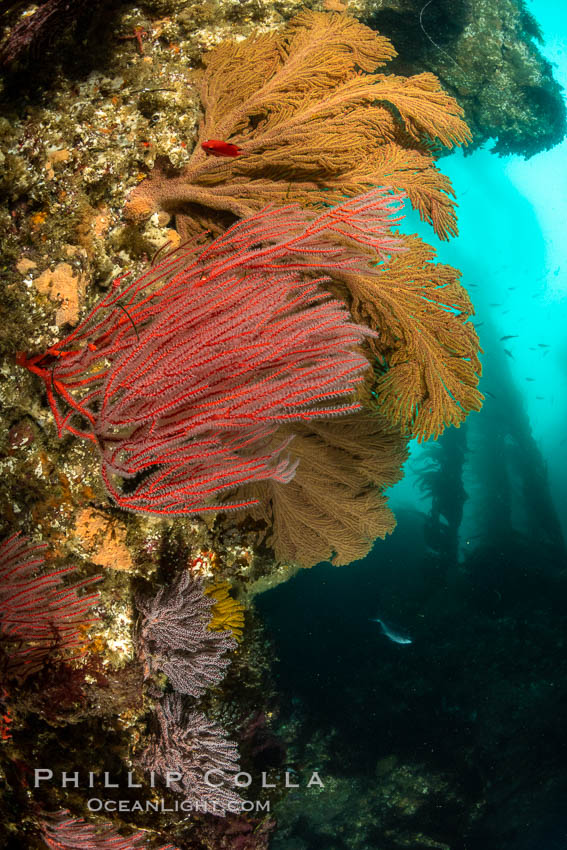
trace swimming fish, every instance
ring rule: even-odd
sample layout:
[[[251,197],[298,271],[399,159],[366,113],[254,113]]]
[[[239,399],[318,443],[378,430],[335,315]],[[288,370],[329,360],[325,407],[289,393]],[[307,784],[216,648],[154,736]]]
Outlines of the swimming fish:
[[[536,380],[530,377],[526,377],[526,379],[525,380],[529,382],[534,382],[532,381]]]
[[[500,341],[504,341],[509,339],[516,338],[519,336],[517,335],[506,335],[502,337],[501,336]]]
[[[234,157],[238,156],[243,152],[236,145],[219,140],[207,140],[201,144],[202,149],[208,154],[219,157]]]
[[[384,623],[384,621],[379,618],[370,618],[369,617],[370,621],[378,623],[380,625],[382,633],[391,641],[400,644],[412,644],[412,639],[406,636],[400,634],[394,631]]]
[[[512,354],[508,349],[504,349],[504,351],[506,354],[508,356],[513,359],[513,355]]]
[[[549,344],[536,344],[541,348],[548,348],[550,347]]]
[[[486,395],[490,396],[491,398],[496,399],[496,396],[491,392],[489,390],[483,389],[482,392]]]

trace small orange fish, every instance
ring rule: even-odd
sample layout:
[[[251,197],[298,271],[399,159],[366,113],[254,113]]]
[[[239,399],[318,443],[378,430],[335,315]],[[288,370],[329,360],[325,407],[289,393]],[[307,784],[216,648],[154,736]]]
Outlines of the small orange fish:
[[[219,157],[234,157],[239,156],[242,152],[236,145],[219,140],[207,140],[200,145],[207,154]]]

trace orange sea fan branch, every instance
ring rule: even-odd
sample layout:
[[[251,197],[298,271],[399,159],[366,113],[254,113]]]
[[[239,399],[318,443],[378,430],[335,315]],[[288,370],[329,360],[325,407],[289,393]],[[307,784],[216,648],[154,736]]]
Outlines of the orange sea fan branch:
[[[410,78],[372,73],[396,54],[389,41],[345,14],[302,12],[281,33],[255,37],[240,43],[224,42],[208,55],[200,87],[204,113],[193,155],[182,174],[174,178],[158,163],[151,176],[131,192],[125,210],[128,217],[138,220],[161,208],[178,213],[178,227],[185,233],[193,233],[202,222],[218,233],[228,214],[242,219],[268,203],[294,202],[313,207],[333,204],[377,186],[401,187],[404,175],[410,200],[444,239],[457,231],[449,180],[436,173],[427,145],[433,139],[449,147],[467,142],[470,136],[457,103],[443,91],[434,75],[423,74]],[[241,155],[227,158],[207,156],[200,143],[216,138],[239,145]],[[400,175],[399,183],[383,180],[385,170]],[[387,166],[386,154],[394,154],[396,161]]]

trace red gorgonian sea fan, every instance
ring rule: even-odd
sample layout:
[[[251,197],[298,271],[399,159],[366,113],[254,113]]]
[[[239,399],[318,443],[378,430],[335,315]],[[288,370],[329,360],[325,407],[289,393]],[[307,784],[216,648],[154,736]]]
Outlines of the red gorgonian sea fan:
[[[7,675],[22,680],[39,669],[52,652],[64,652],[67,660],[78,655],[86,640],[85,627],[97,620],[88,614],[99,598],[99,593],[78,596],[78,590],[99,580],[99,576],[91,577],[70,585],[62,585],[63,576],[75,571],[75,567],[44,570],[43,544],[33,544],[16,534],[0,544],[0,637],[6,651]]]
[[[130,284],[120,278],[69,336],[40,355],[18,355],[18,361],[44,380],[60,435],[66,431],[87,438],[99,447],[106,490],[119,506],[135,511],[172,514],[219,510],[214,496],[245,483],[269,479],[285,483],[293,477],[295,467],[284,453],[290,439],[278,441],[275,432],[279,424],[348,413],[361,407],[351,399],[368,361],[356,347],[373,332],[353,323],[345,306],[319,287],[333,271],[371,273],[368,261],[400,249],[399,241],[389,230],[398,220],[404,196],[377,188],[313,218],[314,213],[295,207],[268,209],[238,223],[200,252],[196,244],[173,253]],[[222,506],[224,510],[256,503],[252,501]]]
[[[150,846],[146,832],[138,831],[128,836],[121,836],[109,822],[88,823],[82,818],[72,818],[67,810],[61,810],[55,813],[43,815],[40,823],[41,835],[46,846],[51,850],[149,850]],[[160,850],[178,850],[173,845],[169,844],[158,849]]]

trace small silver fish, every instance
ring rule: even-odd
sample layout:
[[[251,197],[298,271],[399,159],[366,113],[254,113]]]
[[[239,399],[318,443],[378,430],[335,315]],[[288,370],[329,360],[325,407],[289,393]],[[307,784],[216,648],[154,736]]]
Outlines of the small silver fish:
[[[395,632],[382,620],[378,618],[369,618],[370,621],[378,623],[380,625],[382,633],[391,641],[400,644],[411,644],[413,639]]]

